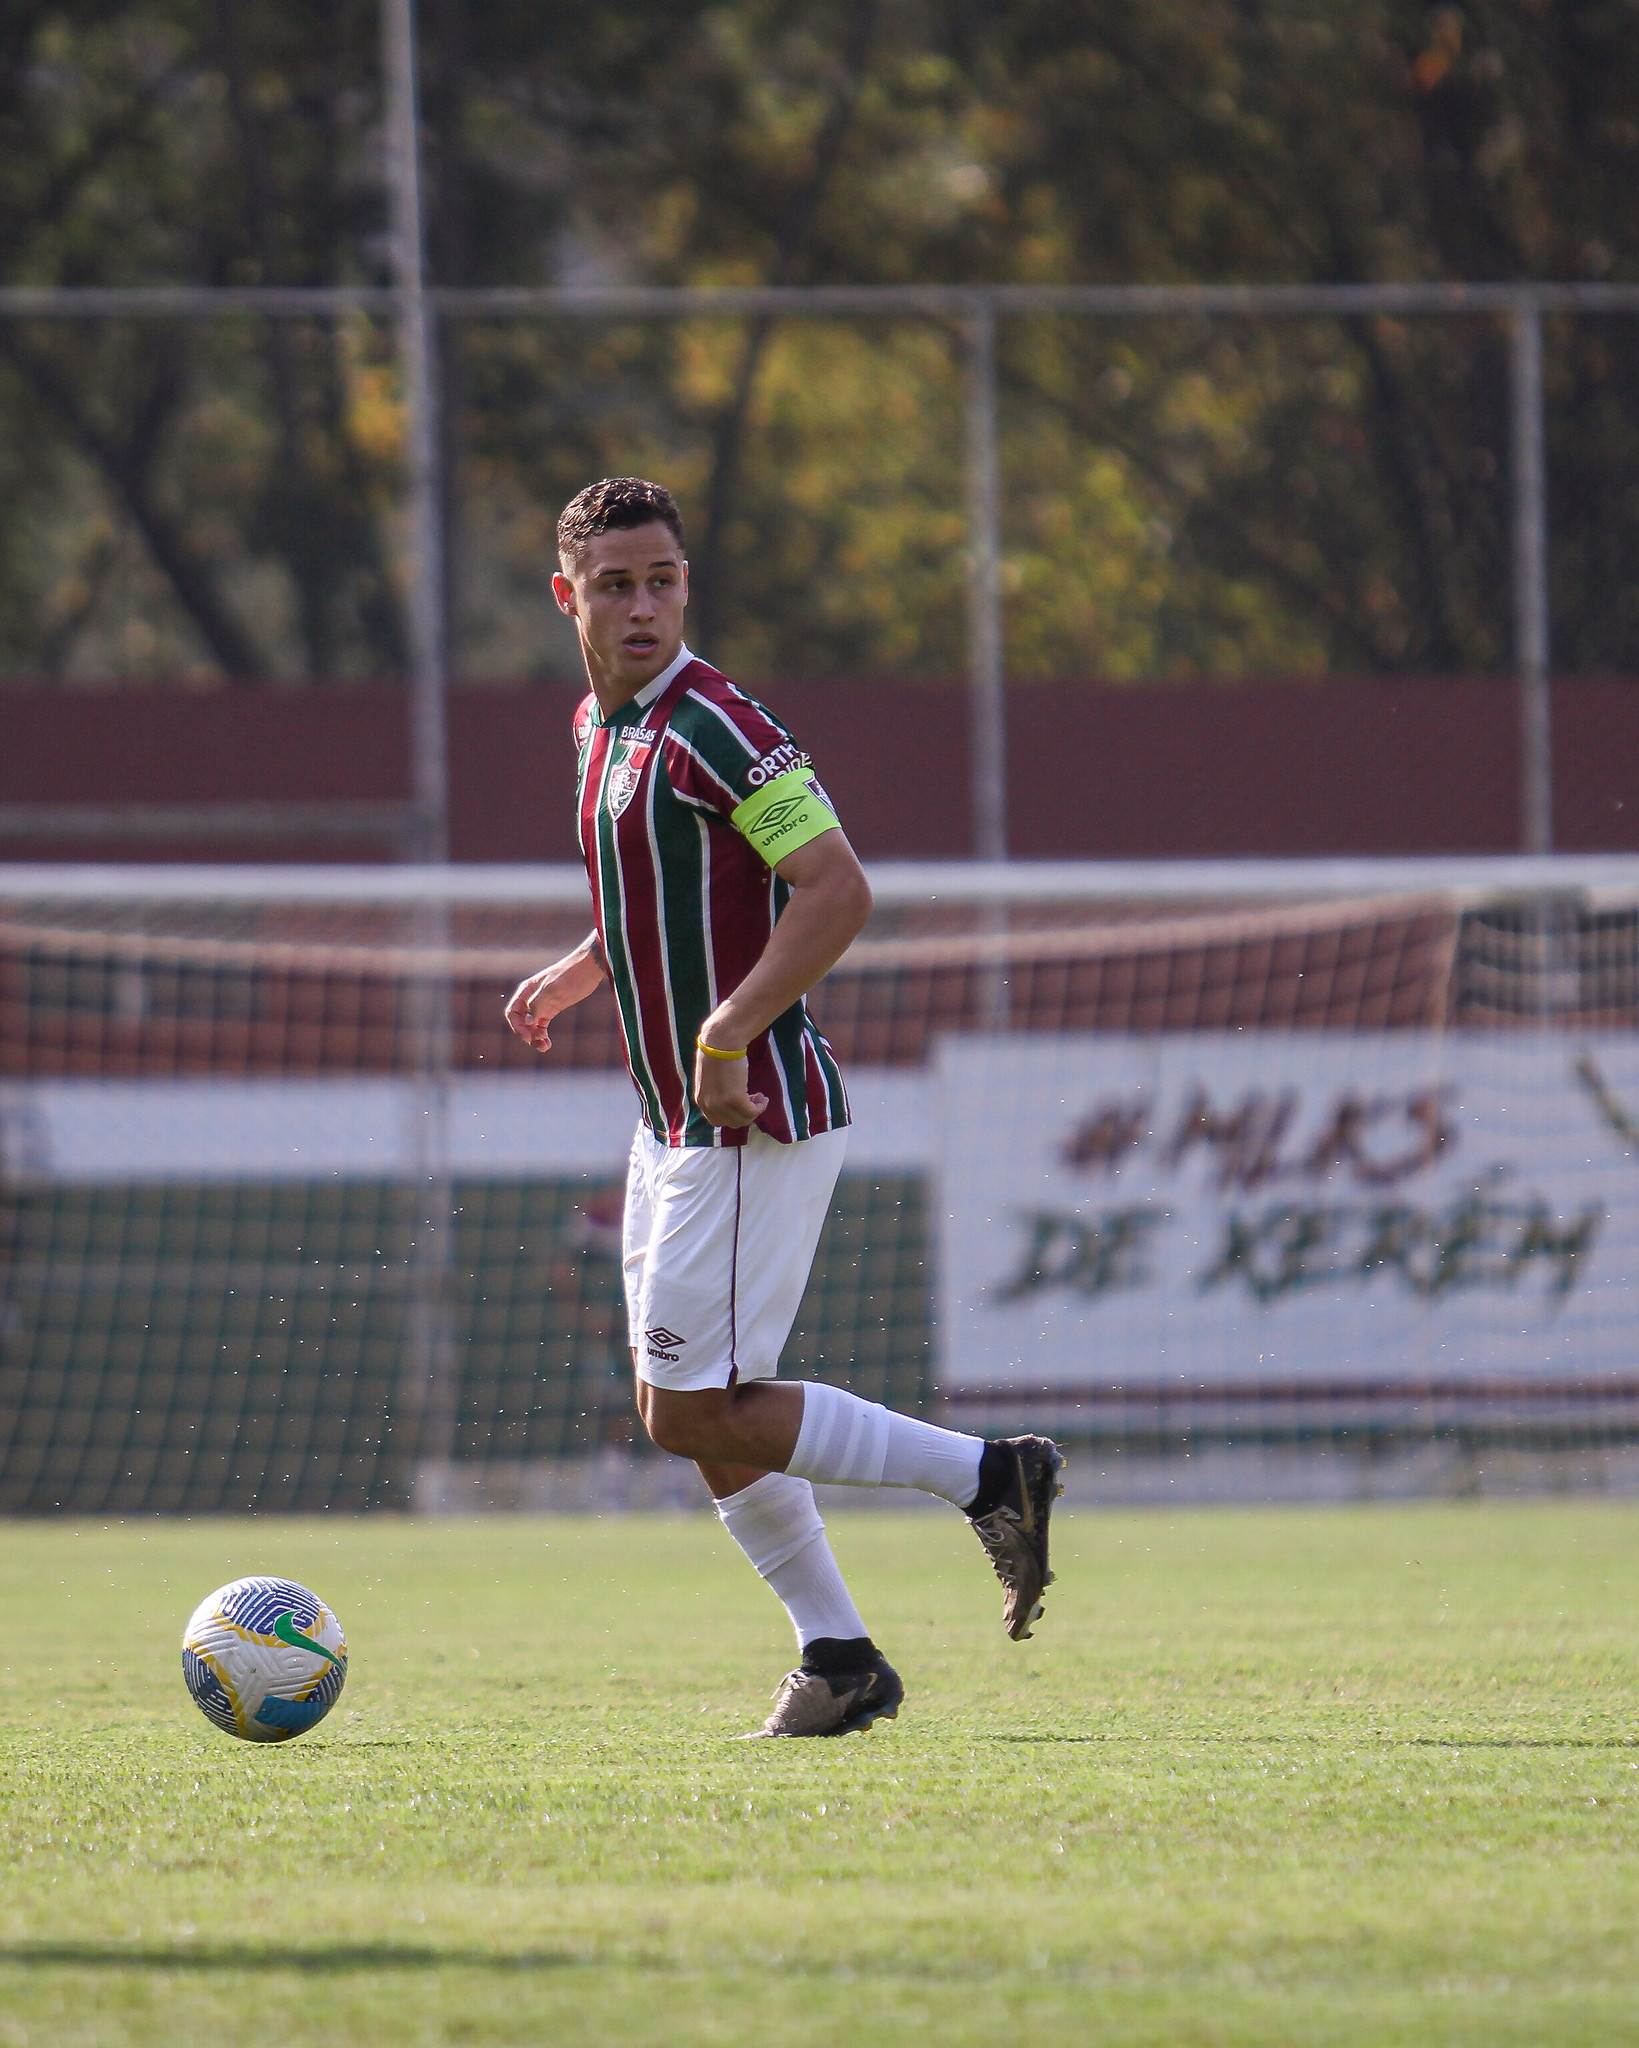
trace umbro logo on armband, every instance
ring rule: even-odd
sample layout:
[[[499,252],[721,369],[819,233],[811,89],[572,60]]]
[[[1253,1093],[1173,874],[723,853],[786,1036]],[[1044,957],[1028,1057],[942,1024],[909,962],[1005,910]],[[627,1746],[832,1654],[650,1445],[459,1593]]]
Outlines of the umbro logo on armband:
[[[797,820],[797,815],[805,809],[808,801],[807,796],[795,795],[780,799],[767,807],[756,819],[756,829],[760,837],[769,839],[777,837],[793,827]]]
[[[644,1332],[648,1354],[665,1362],[678,1363],[677,1351],[686,1343],[686,1339],[662,1325],[648,1329]]]

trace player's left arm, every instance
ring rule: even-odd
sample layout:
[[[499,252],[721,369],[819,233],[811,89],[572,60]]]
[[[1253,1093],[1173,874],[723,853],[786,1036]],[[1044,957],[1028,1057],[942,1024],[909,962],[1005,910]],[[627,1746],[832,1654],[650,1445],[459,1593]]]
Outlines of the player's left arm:
[[[724,1050],[740,1050],[817,984],[842,956],[871,915],[872,897],[866,875],[840,826],[833,825],[774,863],[776,873],[792,887],[790,896],[757,963],[730,996],[711,1013],[700,1032],[705,1044]],[[747,1062],[696,1055],[695,1097],[701,1112],[714,1124],[738,1129],[749,1125],[768,1107],[768,1097],[749,1093]]]
[[[606,967],[597,933],[593,931],[569,954],[525,979],[512,994],[503,1014],[510,1029],[540,1053],[551,1049],[550,1023],[559,1013],[589,996],[605,979]]]

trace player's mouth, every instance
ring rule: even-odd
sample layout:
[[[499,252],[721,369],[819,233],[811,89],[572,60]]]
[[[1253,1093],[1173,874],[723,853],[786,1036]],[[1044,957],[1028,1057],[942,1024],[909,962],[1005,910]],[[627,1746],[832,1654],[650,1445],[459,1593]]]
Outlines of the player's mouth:
[[[634,634],[626,637],[622,643],[626,651],[640,657],[647,656],[657,650],[659,643],[657,635]]]

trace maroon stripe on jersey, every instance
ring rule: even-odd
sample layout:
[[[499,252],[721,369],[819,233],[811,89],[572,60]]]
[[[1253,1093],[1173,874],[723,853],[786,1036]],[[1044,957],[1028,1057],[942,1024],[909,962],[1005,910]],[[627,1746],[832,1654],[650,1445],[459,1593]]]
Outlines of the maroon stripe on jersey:
[[[601,871],[596,857],[597,845],[596,816],[606,751],[606,733],[595,727],[589,737],[586,767],[581,790],[578,824],[579,839],[588,870],[595,925],[601,937],[606,928]]]
[[[583,841],[593,888],[595,919],[607,954],[611,946],[623,946],[628,954],[642,1060],[673,1138],[680,1137],[687,1115],[687,1095],[679,1074],[671,1017],[664,984],[663,942],[658,911],[655,862],[616,858],[618,901],[607,900],[598,841],[598,813],[602,800],[602,784],[609,751],[630,727],[598,728],[594,734],[582,810]],[[641,797],[647,803],[650,778],[645,774]],[[652,966],[656,960],[662,962],[658,977]],[[637,809],[635,796],[625,815]]]

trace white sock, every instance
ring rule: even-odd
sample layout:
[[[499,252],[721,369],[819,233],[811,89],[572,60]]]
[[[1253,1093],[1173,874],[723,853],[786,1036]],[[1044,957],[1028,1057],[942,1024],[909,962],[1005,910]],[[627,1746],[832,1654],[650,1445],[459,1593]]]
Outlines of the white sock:
[[[904,1416],[830,1385],[803,1382],[804,1408],[797,1441],[786,1472],[812,1481],[870,1486],[899,1485],[931,1492],[964,1508],[976,1495],[983,1440]]]
[[[882,1485],[909,1487],[932,1493],[965,1510],[978,1493],[980,1464],[985,1439],[947,1429],[889,1410],[888,1450],[882,1477]]]
[[[715,1504],[722,1523],[787,1609],[802,1648],[821,1636],[853,1641],[869,1633],[853,1602],[832,1553],[810,1483],[785,1473],[771,1472]]]
[[[828,1383],[803,1383],[804,1407],[797,1440],[786,1472],[811,1481],[872,1487],[881,1485],[889,1437],[889,1412],[879,1404],[870,1403]]]

